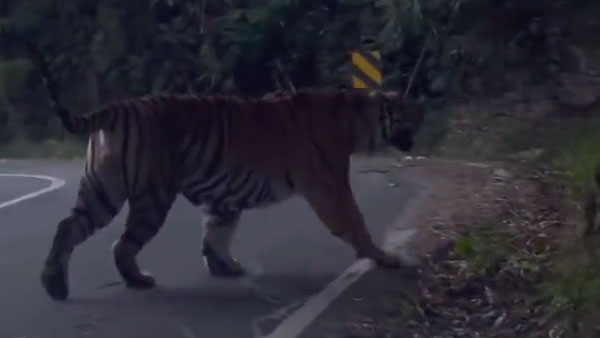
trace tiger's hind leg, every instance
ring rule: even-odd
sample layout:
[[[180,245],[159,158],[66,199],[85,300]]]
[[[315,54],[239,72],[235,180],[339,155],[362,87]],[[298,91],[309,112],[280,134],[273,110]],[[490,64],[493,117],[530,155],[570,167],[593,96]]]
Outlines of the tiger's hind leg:
[[[89,172],[81,179],[77,201],[69,216],[60,221],[48,255],[46,259],[40,276],[42,284],[48,294],[55,300],[63,300],[67,298],[69,292],[68,281],[68,264],[75,247],[83,242],[97,230],[106,226],[117,214],[121,208],[126,198],[122,192],[118,190],[118,186],[107,180],[101,180],[96,176]]]
[[[175,194],[165,192],[161,190],[150,190],[150,191],[130,199],[130,209],[126,224],[126,229],[120,238],[114,243],[113,248],[114,262],[119,273],[129,288],[150,288],[155,286],[155,279],[150,273],[141,271],[136,260],[136,256],[141,250],[160,230],[166,218],[167,214],[175,199]]]
[[[203,247],[202,251],[205,258],[205,263],[209,270],[212,276],[223,278],[234,278],[239,277],[245,274],[244,270],[238,261],[233,258],[230,253],[230,245],[239,221],[241,212],[237,211],[219,212],[219,213],[210,211],[205,213],[205,217],[203,222],[204,228]]]

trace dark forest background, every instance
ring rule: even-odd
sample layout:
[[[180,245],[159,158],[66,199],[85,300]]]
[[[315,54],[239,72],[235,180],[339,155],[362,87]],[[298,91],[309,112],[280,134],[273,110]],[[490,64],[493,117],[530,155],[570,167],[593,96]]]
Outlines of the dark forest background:
[[[0,144],[22,141],[30,143],[65,140],[65,132],[49,109],[39,76],[28,61],[23,42],[26,38],[35,41],[49,56],[67,104],[76,111],[84,111],[113,99],[157,91],[187,93],[235,92],[256,96],[281,88],[312,86],[335,86],[348,83],[348,52],[355,49],[378,49],[383,55],[384,88],[403,90],[421,52],[425,49],[425,56],[414,83],[412,94],[425,97],[435,108],[459,98],[496,95],[516,86],[549,79],[562,70],[573,68],[574,61],[566,42],[573,27],[573,13],[581,12],[594,1],[538,0],[287,0],[275,1],[253,0],[150,0],[146,1],[82,0],[0,0]]]

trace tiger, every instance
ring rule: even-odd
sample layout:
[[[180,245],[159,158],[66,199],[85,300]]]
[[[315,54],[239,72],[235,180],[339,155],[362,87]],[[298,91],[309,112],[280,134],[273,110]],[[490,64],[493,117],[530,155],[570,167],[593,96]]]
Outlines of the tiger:
[[[61,103],[56,86],[43,59],[39,63],[49,102],[66,130],[75,135],[89,134],[85,163],[74,205],[67,216],[59,222],[40,275],[41,282],[47,294],[56,301],[64,300],[69,296],[68,265],[75,248],[110,223],[127,200],[129,208],[124,231],[112,245],[113,262],[126,288],[147,289],[156,286],[156,277],[138,266],[136,256],[160,230],[175,199],[180,194],[203,213],[202,257],[210,275],[219,278],[236,278],[246,275],[245,269],[228,250],[244,210],[268,207],[296,196],[303,197],[330,233],[352,247],[357,258],[367,258],[383,268],[400,268],[406,265],[398,256],[379,247],[369,233],[350,186],[349,173],[350,157],[357,154],[370,156],[390,147],[405,152],[410,151],[424,118],[424,105],[418,100],[404,98],[395,91],[356,89],[310,88],[253,98],[230,95],[217,95],[152,93],[113,101],[83,115],[74,115]]]

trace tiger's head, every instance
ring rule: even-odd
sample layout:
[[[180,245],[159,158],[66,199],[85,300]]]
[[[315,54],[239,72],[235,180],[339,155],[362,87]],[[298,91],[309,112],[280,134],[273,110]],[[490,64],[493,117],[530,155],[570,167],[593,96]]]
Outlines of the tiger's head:
[[[404,98],[399,93],[391,91],[373,91],[368,92],[368,106],[367,111],[371,121],[371,127],[363,137],[363,140],[358,142],[359,149],[355,149],[359,152],[366,152],[370,154],[376,153],[390,147],[405,152],[412,150],[414,143],[414,139],[424,121],[425,107],[423,103],[412,99]]]

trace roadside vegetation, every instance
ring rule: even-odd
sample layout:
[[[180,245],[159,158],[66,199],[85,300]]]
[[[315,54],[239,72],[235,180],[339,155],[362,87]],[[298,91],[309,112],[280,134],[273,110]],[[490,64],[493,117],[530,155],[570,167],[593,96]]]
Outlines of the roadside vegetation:
[[[598,192],[600,180],[600,123],[596,122],[579,128],[571,134],[557,159],[557,166],[565,170],[564,180],[569,188],[570,195],[581,214],[579,218],[579,236],[574,242],[566,244],[564,250],[557,258],[554,271],[554,278],[547,284],[552,307],[561,317],[565,322],[565,327],[573,336],[586,337],[593,337],[600,334],[600,328],[597,323],[600,318],[600,265],[598,259],[600,255],[597,236],[599,221],[598,215],[600,206]]]

